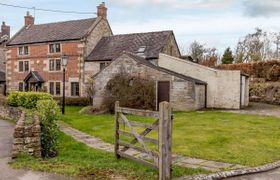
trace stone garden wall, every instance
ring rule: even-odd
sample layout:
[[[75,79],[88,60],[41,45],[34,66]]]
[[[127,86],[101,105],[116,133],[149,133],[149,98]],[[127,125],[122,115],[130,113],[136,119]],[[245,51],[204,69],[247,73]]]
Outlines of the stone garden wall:
[[[16,120],[20,118],[22,111],[20,108],[15,107],[11,107],[0,104],[0,118],[7,119],[9,119]]]
[[[39,118],[37,115],[33,115],[32,119],[27,119],[27,115],[23,112],[20,117],[16,124],[14,134],[14,140],[12,150],[12,158],[16,158],[18,154],[23,153],[27,153],[36,157],[41,157],[41,141],[40,136],[41,130]]]

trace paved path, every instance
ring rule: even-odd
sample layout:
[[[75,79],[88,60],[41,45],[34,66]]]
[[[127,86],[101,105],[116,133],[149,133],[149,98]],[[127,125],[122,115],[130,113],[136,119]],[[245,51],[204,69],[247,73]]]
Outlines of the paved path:
[[[13,138],[12,137],[14,129],[14,125],[6,121],[0,120],[0,180],[69,180],[72,178],[65,177],[60,175],[52,174],[22,170],[16,170],[11,168],[8,164],[8,163],[11,159],[10,160],[10,155],[12,143]]]
[[[280,106],[274,105],[265,104],[261,103],[250,103],[250,106],[244,109],[238,110],[221,110],[224,112],[229,112],[245,114],[249,114],[266,115],[278,117],[280,118]]]
[[[218,171],[224,169],[237,169],[242,167],[244,166],[239,165],[235,165],[227,163],[212,161],[201,159],[187,157],[174,154],[173,155],[173,164],[185,167],[197,168],[201,168],[213,171]],[[109,152],[114,152],[114,145],[109,143],[107,143],[100,139],[92,136],[73,128],[68,125],[64,123],[60,122],[59,127],[60,125],[60,130],[64,132],[66,134],[72,137],[76,140],[85,144],[93,148],[103,150]],[[146,154],[130,149],[126,152],[130,155],[137,157],[141,157],[148,158]]]
[[[239,177],[228,178],[228,180],[279,180],[280,178],[280,168],[277,168],[277,169],[262,173],[258,173],[250,175],[239,176]]]

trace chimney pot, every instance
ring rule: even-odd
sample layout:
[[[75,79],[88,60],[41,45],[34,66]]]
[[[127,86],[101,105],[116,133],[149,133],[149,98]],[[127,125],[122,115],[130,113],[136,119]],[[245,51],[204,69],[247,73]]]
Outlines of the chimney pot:
[[[34,18],[31,14],[30,16],[30,12],[28,10],[25,17],[24,15],[25,25],[25,26],[34,25]]]
[[[10,37],[10,26],[6,25],[6,24],[3,20],[1,27],[1,35],[4,36],[4,35],[8,36],[9,39]]]
[[[105,4],[105,2],[103,2],[98,6],[97,7],[97,15],[98,17],[102,17],[106,19],[107,17],[107,8]]]

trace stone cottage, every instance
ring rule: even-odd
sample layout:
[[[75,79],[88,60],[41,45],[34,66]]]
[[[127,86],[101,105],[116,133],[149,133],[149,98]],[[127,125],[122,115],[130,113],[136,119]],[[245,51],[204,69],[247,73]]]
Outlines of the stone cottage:
[[[6,25],[6,23],[4,22],[2,22],[0,34],[0,95],[5,94],[6,72],[6,62],[5,49],[5,45],[8,40],[9,40],[10,36],[10,26]]]
[[[105,94],[105,88],[109,80],[121,72],[147,79],[155,81],[156,87],[156,108],[158,103],[162,101],[169,101],[175,111],[184,111],[195,110],[200,109],[205,107],[206,103],[206,87],[207,83],[197,79],[177,73],[161,67],[155,65],[149,62],[144,58],[138,55],[133,54],[128,52],[123,52],[122,54],[110,63],[101,71],[93,76],[94,84],[95,94],[93,98],[93,105],[96,107],[102,107]]]
[[[115,35],[104,37],[98,42],[96,46],[90,54],[85,61],[85,72],[87,77],[91,77],[97,73],[109,64],[113,60],[120,56],[124,51],[133,53],[144,58],[149,62],[155,65],[158,63],[159,53],[163,53],[172,56],[177,57],[181,56],[173,31],[160,31],[158,32],[151,32],[139,33],[127,34]]]

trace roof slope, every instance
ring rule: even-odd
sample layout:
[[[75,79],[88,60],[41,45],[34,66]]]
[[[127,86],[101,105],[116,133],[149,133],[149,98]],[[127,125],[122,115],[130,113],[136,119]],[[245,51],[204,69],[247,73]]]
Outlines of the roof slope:
[[[197,84],[206,85],[207,85],[207,83],[198,79],[188,76],[181,74],[178,73],[164,68],[159,66],[157,66],[151,63],[142,57],[139,56],[130,52],[124,52],[116,58],[114,59],[117,59],[123,55],[127,55],[134,60],[144,65],[159,71],[172,75],[181,79],[193,82]],[[98,73],[93,76],[93,78],[97,76],[101,71],[98,72]],[[110,66],[112,63],[109,65]]]
[[[194,82],[198,84],[206,85],[207,83],[198,79],[188,76],[181,74],[159,66],[157,66],[149,62],[143,58],[137,55],[130,53],[125,53],[133,59],[147,66],[157,70],[160,71],[161,71],[174,76],[185,80]]]
[[[7,45],[14,45],[27,44],[45,42],[61,41],[68,40],[77,40],[82,38],[86,34],[88,30],[92,25],[95,22],[96,18],[93,18],[89,19],[85,19],[68,21],[52,23],[45,24],[33,25],[26,27],[22,28],[8,43]]]
[[[128,34],[116,35],[102,38],[88,57],[86,61],[108,60],[112,60],[119,56],[125,51],[134,53],[138,53],[137,52],[139,48],[145,46],[146,48],[143,55],[146,59],[158,58],[159,54],[163,48],[168,42],[170,36],[173,35],[173,31],[162,31],[158,32],[152,32],[142,33]]]

